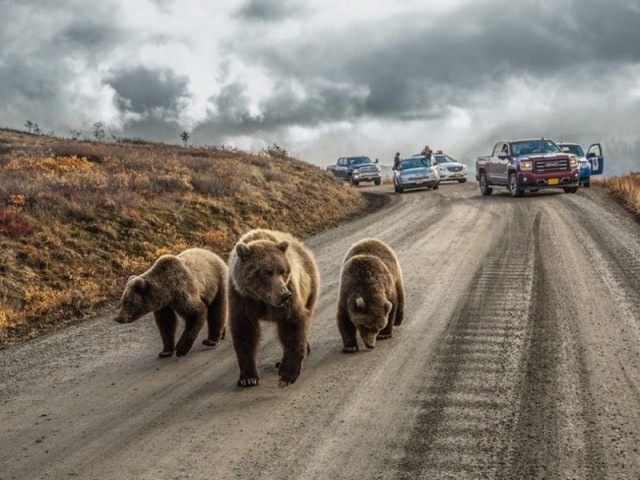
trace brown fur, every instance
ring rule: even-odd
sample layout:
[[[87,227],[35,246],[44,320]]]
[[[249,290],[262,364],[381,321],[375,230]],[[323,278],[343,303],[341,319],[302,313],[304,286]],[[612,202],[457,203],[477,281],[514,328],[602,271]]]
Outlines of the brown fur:
[[[320,278],[312,254],[297,240],[289,234],[276,231],[257,229],[247,233],[240,238],[229,258],[229,316],[233,342],[240,368],[239,386],[245,387],[259,385],[260,379],[256,364],[257,349],[260,335],[260,320],[275,322],[283,349],[282,360],[277,364],[281,387],[294,383],[301,372],[303,360],[309,352],[308,333],[314,308],[319,294]]]
[[[163,342],[163,349],[159,356],[166,357],[174,355],[183,356],[190,350],[206,320],[208,324],[208,338],[202,342],[208,346],[214,346],[224,337],[227,314],[227,290],[228,268],[222,259],[214,253],[204,249],[194,248],[188,249],[177,255],[164,255],[157,259],[151,268],[139,276],[130,277],[124,290],[115,320],[120,323],[130,323],[153,311]],[[179,341],[175,345],[175,334],[178,314],[185,320],[185,329]]]
[[[393,326],[402,324],[404,314],[404,303],[405,295],[401,268],[394,252],[388,245],[378,239],[368,238],[358,242],[351,247],[344,259],[341,273],[337,317],[338,326],[343,342],[343,352],[352,353],[358,350],[356,332],[358,332],[365,346],[371,349],[375,347],[376,339],[386,339],[392,336]]]

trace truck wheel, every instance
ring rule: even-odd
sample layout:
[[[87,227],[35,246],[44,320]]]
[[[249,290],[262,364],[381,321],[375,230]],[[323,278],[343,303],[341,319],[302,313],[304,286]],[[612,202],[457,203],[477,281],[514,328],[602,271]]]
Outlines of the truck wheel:
[[[433,190],[435,190],[439,188],[439,182],[438,182],[433,186]]]
[[[524,192],[521,189],[518,183],[516,174],[514,173],[510,173],[509,176],[509,191],[511,196],[514,197],[522,197]]]
[[[482,194],[482,195],[487,196],[491,195],[493,191],[493,190],[489,185],[487,177],[486,179],[486,175],[483,171],[480,175],[479,183],[480,185],[480,190]]]
[[[572,193],[572,194],[577,192],[578,191],[578,187],[565,187],[564,189],[565,193]]]
[[[590,187],[590,181],[588,180],[589,181],[585,181],[583,184],[584,187],[586,188]]]
[[[349,183],[353,186],[357,186],[359,185],[359,181],[352,179],[354,178],[350,175],[348,179]]]
[[[376,179],[375,181],[374,179],[374,184],[376,185],[380,185],[381,183],[381,179]]]
[[[466,179],[459,179],[458,182],[460,183],[464,183],[468,180]]]

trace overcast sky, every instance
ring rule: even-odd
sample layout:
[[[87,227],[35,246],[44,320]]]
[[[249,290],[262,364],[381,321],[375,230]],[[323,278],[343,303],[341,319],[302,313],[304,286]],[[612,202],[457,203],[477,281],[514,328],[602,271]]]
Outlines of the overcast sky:
[[[135,137],[179,143],[181,131],[189,132],[193,144],[226,145],[256,152],[275,142],[298,157],[326,166],[341,155],[364,154],[390,165],[396,150],[406,156],[420,151],[426,143],[470,164],[476,155],[488,154],[496,139],[542,136],[589,145],[601,141],[608,157],[607,174],[640,170],[640,0],[376,0],[226,0],[222,1],[186,0],[0,0],[0,126],[23,129],[27,119],[62,137],[77,129],[90,136],[93,123],[102,122],[108,135]]]

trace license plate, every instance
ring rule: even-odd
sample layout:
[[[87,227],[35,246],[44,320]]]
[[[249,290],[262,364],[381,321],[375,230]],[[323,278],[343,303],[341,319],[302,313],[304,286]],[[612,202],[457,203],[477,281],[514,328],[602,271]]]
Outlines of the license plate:
[[[551,185],[557,185],[559,183],[559,179],[557,178],[552,178],[548,179],[548,184]]]
[[[418,179],[414,182],[417,184],[421,184],[423,181],[423,179]]]

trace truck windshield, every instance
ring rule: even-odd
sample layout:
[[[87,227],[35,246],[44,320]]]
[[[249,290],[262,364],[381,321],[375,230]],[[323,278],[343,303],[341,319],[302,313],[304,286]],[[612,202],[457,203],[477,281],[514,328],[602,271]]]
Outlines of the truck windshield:
[[[561,151],[557,145],[552,140],[544,140],[535,140],[515,142],[512,143],[512,154],[515,156],[552,153],[560,153]]]
[[[348,164],[351,165],[355,165],[368,164],[373,162],[367,157],[357,157],[355,158],[349,158],[348,160]]]
[[[574,144],[564,144],[566,145],[562,145],[563,150],[564,148],[568,149],[569,152],[579,157],[584,157],[585,155],[580,145]]]
[[[438,164],[451,163],[457,163],[457,161],[451,157],[445,154],[446,155],[436,155],[433,157]]]
[[[431,162],[423,157],[419,157],[417,158],[413,158],[407,159],[402,161],[399,166],[399,170],[404,170],[418,168],[423,168],[429,166],[431,166]]]

